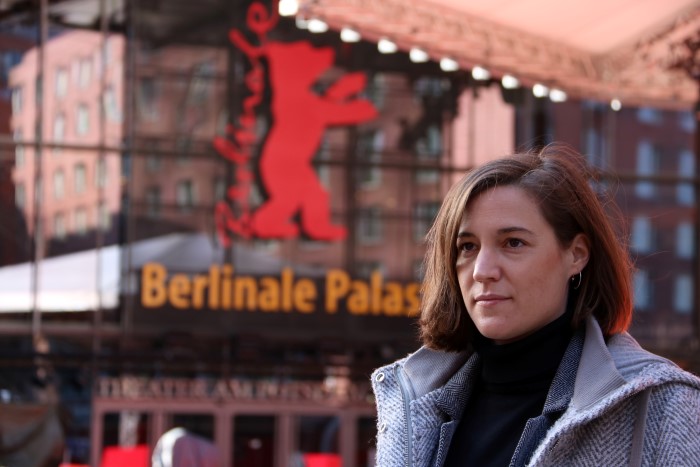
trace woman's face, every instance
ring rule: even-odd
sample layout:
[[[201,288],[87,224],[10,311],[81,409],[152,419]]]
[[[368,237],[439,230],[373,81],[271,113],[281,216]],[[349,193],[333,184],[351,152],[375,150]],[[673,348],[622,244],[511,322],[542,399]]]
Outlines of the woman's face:
[[[564,313],[570,277],[581,271],[588,261],[588,242],[583,234],[577,235],[568,248],[561,247],[552,228],[543,217],[538,206],[524,190],[515,186],[501,186],[484,192],[469,202],[462,218],[457,237],[458,254],[456,264],[457,275],[466,309],[481,334],[497,343],[511,342],[527,336],[555,319]]]

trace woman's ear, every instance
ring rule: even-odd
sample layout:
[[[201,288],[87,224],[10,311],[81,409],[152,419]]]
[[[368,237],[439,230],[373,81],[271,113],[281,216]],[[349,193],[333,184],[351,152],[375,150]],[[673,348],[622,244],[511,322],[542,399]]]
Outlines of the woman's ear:
[[[588,263],[590,252],[590,243],[586,235],[582,233],[578,233],[573,239],[570,246],[569,251],[572,256],[572,266],[573,270],[572,275],[582,271]]]

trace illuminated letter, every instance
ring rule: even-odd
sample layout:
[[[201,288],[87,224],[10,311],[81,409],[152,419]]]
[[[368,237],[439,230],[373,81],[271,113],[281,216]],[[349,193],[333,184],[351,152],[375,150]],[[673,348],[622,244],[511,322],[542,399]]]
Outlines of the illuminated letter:
[[[256,307],[257,291],[257,285],[254,279],[250,277],[238,277],[235,281],[235,294],[234,298],[235,304],[235,309],[244,310],[244,295],[248,298],[245,301],[245,306],[249,311],[253,311]]]
[[[338,300],[348,292],[350,283],[349,277],[343,270],[328,270],[326,281],[326,291],[325,304],[326,312],[332,314],[337,312],[338,308]]]
[[[274,311],[278,311],[280,294],[280,286],[277,279],[270,277],[263,277],[260,282],[260,291],[258,299],[258,305],[261,311],[269,312]]]
[[[142,270],[141,299],[142,305],[147,308],[155,308],[164,305],[167,297],[165,285],[165,279],[168,271],[162,265],[155,263],[145,263]]]
[[[373,271],[370,277],[371,303],[371,308],[372,314],[377,315],[381,313],[382,285],[383,282],[381,272],[377,270]]]
[[[173,276],[169,285],[169,300],[172,305],[177,308],[188,308],[190,304],[189,296],[191,292],[191,283],[189,278],[183,274],[178,274]]]
[[[370,293],[370,289],[369,285],[361,281],[357,280],[358,281],[353,281],[352,288],[353,289],[347,301],[347,307],[349,312],[356,315],[364,315],[368,313],[369,309]]]
[[[386,316],[398,316],[402,314],[403,306],[403,289],[400,284],[393,282],[388,282],[386,285],[386,291],[387,293],[383,300],[383,311]]]
[[[192,301],[192,307],[195,309],[202,309],[204,305],[204,296],[205,290],[209,288],[209,281],[207,277],[203,275],[195,275],[192,280],[193,284]]]
[[[420,295],[419,297],[420,285],[417,283],[411,283],[406,286],[405,291],[406,299],[408,303],[407,310],[407,316],[411,317],[419,315],[420,303]]]
[[[314,311],[315,307],[313,302],[316,298],[317,292],[314,282],[309,279],[301,279],[295,284],[293,298],[294,306],[299,312],[306,313],[310,313]]]
[[[283,311],[287,312],[291,311],[292,307],[292,292],[293,288],[294,274],[291,268],[283,268],[281,276],[281,307]]]

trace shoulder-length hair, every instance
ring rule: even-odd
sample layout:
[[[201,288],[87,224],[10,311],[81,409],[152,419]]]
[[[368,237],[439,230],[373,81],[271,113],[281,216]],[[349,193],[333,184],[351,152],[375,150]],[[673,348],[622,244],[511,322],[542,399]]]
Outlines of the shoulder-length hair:
[[[590,171],[583,157],[572,150],[561,146],[548,146],[538,152],[516,154],[492,161],[470,171],[449,190],[428,234],[420,318],[420,331],[423,344],[432,348],[447,351],[470,350],[475,327],[467,312],[457,279],[456,262],[458,253],[456,243],[459,226],[467,205],[487,189],[499,186],[516,186],[526,191],[539,206],[545,220],[551,225],[562,248],[568,247],[577,234],[582,233],[588,238],[590,250],[589,260],[582,273],[581,285],[575,290],[570,289],[570,301],[574,308],[572,326],[579,327],[589,315],[595,316],[606,338],[627,329],[631,321],[632,307],[631,282],[630,274],[632,269],[625,242],[620,240],[601,202],[589,183],[592,179]],[[613,201],[605,205],[619,215]]]

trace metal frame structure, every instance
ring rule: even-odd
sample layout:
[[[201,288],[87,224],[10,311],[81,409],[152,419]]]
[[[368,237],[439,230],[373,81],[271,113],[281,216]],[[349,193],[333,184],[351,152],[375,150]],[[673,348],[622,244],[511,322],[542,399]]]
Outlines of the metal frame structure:
[[[618,99],[625,105],[651,106],[670,109],[687,109],[694,105],[698,95],[695,83],[684,73],[669,66],[688,52],[681,43],[700,28],[700,8],[696,8],[680,16],[662,30],[638,39],[632,44],[615,50],[607,54],[594,54],[495,23],[475,15],[419,0],[301,0],[298,15],[307,18],[319,18],[328,23],[331,28],[339,30],[344,27],[358,29],[367,40],[377,40],[383,37],[389,38],[401,48],[421,47],[434,58],[449,57],[468,69],[476,65],[487,67],[494,75],[516,74],[523,85],[530,86],[539,83],[566,91],[569,96],[604,101]]]

